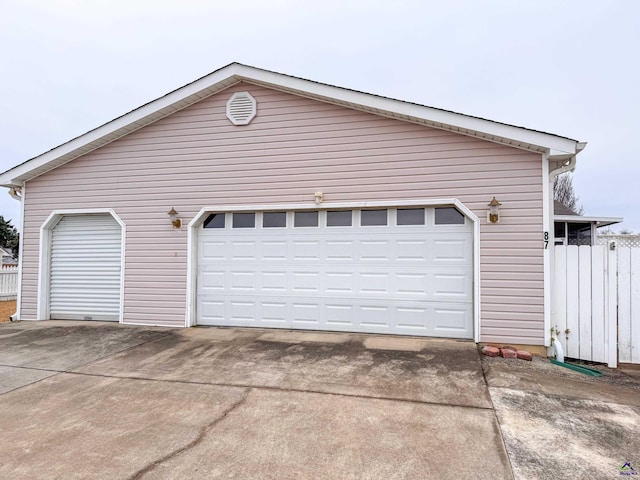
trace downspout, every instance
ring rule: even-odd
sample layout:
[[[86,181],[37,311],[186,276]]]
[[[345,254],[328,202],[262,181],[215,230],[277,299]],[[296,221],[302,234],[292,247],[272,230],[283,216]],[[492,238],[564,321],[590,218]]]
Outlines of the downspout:
[[[573,155],[567,162],[558,168],[549,172],[549,179],[552,183],[556,177],[567,172],[574,171],[576,164],[576,155]]]
[[[22,203],[23,199],[22,194],[22,187],[11,187],[8,192],[11,197],[16,200]],[[10,321],[14,321],[18,319],[18,311],[16,310],[14,314],[10,316]],[[20,257],[19,262],[23,261]],[[18,295],[20,295],[20,292],[18,292]]]
[[[585,374],[585,375],[597,377],[603,376],[603,373],[596,369],[584,366],[585,365],[577,365],[570,363],[565,362],[563,349],[560,341],[556,338],[553,343],[554,348],[555,352],[556,358],[551,360],[551,363],[565,368]]]
[[[562,345],[557,337],[552,344],[555,355],[555,359],[550,360],[552,363],[590,376],[601,376],[604,374],[598,370],[584,366],[571,364],[564,361],[564,353]],[[576,153],[570,157],[570,159],[562,165],[549,173],[549,180],[551,184],[557,176],[575,169],[577,154],[581,152],[586,146],[586,142],[578,142],[576,146]]]
[[[553,345],[556,359],[559,362],[564,363],[564,354],[562,346],[559,340],[560,339],[555,338],[553,341]]]
[[[549,354],[553,355],[553,348],[552,340],[549,334],[549,329],[551,325],[553,314],[553,271],[555,263],[555,235],[553,183],[556,177],[564,173],[574,171],[576,167],[576,156],[587,146],[586,142],[576,142],[575,151],[568,159],[564,159],[560,166],[551,171],[552,165],[556,165],[560,162],[551,160],[550,151],[547,151],[546,158],[547,173],[548,177],[545,192],[547,196],[545,200],[549,214],[545,221],[548,222],[545,226],[546,231],[549,232],[548,245],[552,247],[545,251],[545,271],[545,343],[550,349]],[[546,302],[550,302],[548,307]]]

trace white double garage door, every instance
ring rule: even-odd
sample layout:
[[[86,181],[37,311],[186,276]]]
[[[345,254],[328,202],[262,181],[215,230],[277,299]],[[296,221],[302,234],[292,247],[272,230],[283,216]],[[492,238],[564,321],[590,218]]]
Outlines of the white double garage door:
[[[391,208],[368,210],[253,212],[222,212],[210,214],[198,230],[197,323],[201,325],[301,329],[469,338],[473,338],[473,226],[471,221],[453,207]]]

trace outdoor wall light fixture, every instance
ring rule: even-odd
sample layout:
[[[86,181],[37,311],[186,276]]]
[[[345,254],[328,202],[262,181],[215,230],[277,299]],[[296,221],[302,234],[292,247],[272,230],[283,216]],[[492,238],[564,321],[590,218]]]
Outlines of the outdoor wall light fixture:
[[[319,191],[318,191],[314,193],[315,203],[319,205],[320,204],[324,201],[324,197],[323,192]]]
[[[490,208],[488,214],[488,218],[489,222],[494,223],[499,223],[499,208],[501,204],[494,196],[492,200],[488,205]]]
[[[177,228],[181,228],[181,220],[178,216],[178,212],[172,207],[168,214],[170,217],[171,222],[174,228],[179,229]]]

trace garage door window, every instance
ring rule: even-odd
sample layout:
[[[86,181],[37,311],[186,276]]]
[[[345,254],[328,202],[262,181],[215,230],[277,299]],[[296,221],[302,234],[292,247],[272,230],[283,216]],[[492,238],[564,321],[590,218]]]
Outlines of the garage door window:
[[[327,211],[327,226],[352,226],[352,211],[348,210],[349,211]]]
[[[255,228],[255,213],[233,213],[233,220],[232,224],[233,228]]]
[[[465,223],[465,218],[463,214],[459,212],[456,208],[452,207],[448,207],[444,208],[435,208],[435,225],[446,225],[459,224],[461,225]]]
[[[286,212],[263,212],[263,227],[268,228],[281,228],[286,227]]]
[[[203,228],[225,228],[225,213],[215,213],[208,216],[204,223]]]
[[[294,219],[294,227],[318,227],[318,211],[306,211],[304,212],[295,212]]]
[[[397,209],[397,225],[425,225],[425,209]]]
[[[387,209],[383,210],[361,210],[361,226],[387,226]]]

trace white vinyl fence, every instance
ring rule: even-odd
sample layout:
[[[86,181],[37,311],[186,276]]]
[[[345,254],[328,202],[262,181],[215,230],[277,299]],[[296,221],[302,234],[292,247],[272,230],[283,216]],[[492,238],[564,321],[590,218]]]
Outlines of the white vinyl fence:
[[[567,357],[597,362],[606,363],[613,368],[619,363],[640,363],[640,248],[626,247],[612,248],[608,245],[590,246],[556,246],[552,315],[553,336],[561,341]]]
[[[8,268],[0,268],[0,301],[13,300],[17,299],[18,281],[18,267],[10,267]]]

